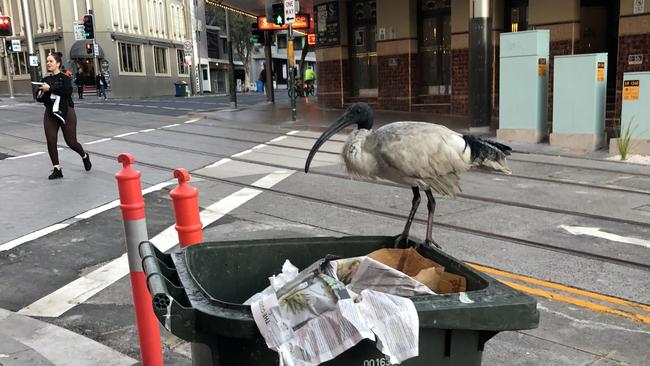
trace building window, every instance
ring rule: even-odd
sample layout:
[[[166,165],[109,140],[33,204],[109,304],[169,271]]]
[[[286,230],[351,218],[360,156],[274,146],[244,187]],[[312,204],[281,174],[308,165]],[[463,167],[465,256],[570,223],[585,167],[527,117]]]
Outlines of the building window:
[[[118,44],[120,64],[120,71],[124,73],[143,73],[142,61],[141,54],[141,46],[139,45],[119,42]]]
[[[168,74],[169,72],[167,60],[167,48],[159,47],[153,47],[154,53],[154,59],[155,73],[160,74]]]
[[[189,67],[185,62],[185,55],[183,50],[177,49],[179,50],[176,50],[177,57],[178,73],[180,75],[188,75],[189,73]]]
[[[348,22],[350,45],[349,49],[350,53],[351,80],[352,92],[354,96],[376,96],[378,85],[378,71],[377,48],[376,44],[377,36],[377,2],[374,0],[356,0],[348,2]]]
[[[451,59],[451,7],[450,0],[421,0],[419,3],[419,20],[418,24],[419,30],[419,56],[422,87],[420,93],[426,95],[449,95],[451,91],[450,89]]]
[[[28,60],[27,52],[10,52],[11,65],[13,65],[13,72],[14,70],[13,76],[29,75]]]
[[[222,43],[223,54],[226,55],[227,55],[229,51],[228,46],[227,38],[223,38],[221,39]]]
[[[286,49],[287,47],[287,35],[285,34],[278,34],[277,37],[277,45],[278,49]]]

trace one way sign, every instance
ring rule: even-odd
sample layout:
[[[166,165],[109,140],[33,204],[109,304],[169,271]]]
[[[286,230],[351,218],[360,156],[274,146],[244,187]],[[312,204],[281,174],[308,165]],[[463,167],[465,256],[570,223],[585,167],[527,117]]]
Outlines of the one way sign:
[[[284,0],[284,13],[285,23],[288,24],[292,24],[295,22],[295,18],[297,1],[293,0]]]

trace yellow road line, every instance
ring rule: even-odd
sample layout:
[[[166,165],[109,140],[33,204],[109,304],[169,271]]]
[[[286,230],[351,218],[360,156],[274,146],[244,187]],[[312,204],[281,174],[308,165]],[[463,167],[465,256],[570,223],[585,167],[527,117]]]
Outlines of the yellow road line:
[[[514,279],[536,285],[554,289],[586,297],[611,303],[640,309],[650,313],[650,306],[640,303],[609,296],[595,293],[551,282],[541,280],[525,276],[499,270],[493,268],[480,265],[474,263],[466,262],[467,264],[480,271],[491,274],[503,277]]]
[[[642,322],[650,325],[650,317],[640,315],[612,308],[602,305],[583,300],[578,299],[563,295],[553,293],[538,289],[525,286],[507,281],[501,281],[505,284],[517,290],[538,296],[564,302],[593,310],[612,314],[628,318],[633,320]]]

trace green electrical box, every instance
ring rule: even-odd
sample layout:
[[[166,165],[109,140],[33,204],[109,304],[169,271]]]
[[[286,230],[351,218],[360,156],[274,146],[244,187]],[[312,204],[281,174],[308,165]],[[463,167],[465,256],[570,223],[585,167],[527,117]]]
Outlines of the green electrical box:
[[[554,61],[553,98],[553,131],[550,136],[550,145],[577,150],[592,151],[604,146],[605,140],[605,118],[607,75],[607,53],[594,53],[563,56],[555,56]]]
[[[499,100],[499,128],[496,136],[501,139],[524,143],[537,143],[546,136],[547,126],[547,103],[549,48],[549,30],[534,30],[529,31],[506,33],[501,33],[500,37]]]
[[[650,72],[632,72],[624,73],[623,81],[622,100],[622,107],[621,120],[614,137],[623,136],[629,131],[630,141],[628,152],[632,154],[650,155]],[[613,154],[618,154],[618,138],[610,139],[610,152]]]

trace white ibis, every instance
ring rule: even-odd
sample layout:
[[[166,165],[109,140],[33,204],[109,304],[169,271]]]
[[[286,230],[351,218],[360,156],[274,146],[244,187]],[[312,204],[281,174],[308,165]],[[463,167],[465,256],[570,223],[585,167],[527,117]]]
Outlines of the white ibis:
[[[373,131],[373,110],[365,103],[355,103],[319,137],[311,149],[305,165],[305,173],[309,171],[310,163],[321,145],[333,135],[348,126],[357,125],[344,144],[342,155],[348,173],[355,176],[377,179],[383,179],[410,186],[413,193],[412,207],[399,241],[407,242],[411,224],[420,202],[420,189],[424,190],[428,200],[428,213],[425,245],[434,245],[440,247],[431,238],[433,218],[436,203],[432,192],[453,198],[460,192],[459,175],[473,167],[485,167],[508,174],[512,173],[505,160],[510,153],[511,147],[502,144],[470,135],[463,135],[443,126],[430,123],[405,121],[390,123]]]

